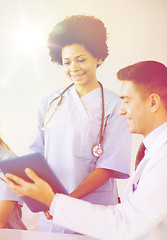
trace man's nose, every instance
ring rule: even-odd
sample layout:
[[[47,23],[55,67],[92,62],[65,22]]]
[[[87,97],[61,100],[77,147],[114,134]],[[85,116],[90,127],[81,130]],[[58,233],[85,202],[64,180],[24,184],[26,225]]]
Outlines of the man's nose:
[[[127,112],[125,109],[124,104],[122,103],[119,110],[119,114],[121,115],[125,115]]]

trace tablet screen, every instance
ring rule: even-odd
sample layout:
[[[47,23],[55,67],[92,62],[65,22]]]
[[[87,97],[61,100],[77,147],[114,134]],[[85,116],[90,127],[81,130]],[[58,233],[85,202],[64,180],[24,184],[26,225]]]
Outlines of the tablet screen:
[[[66,190],[55,174],[45,160],[43,156],[39,153],[34,153],[32,154],[26,155],[18,157],[14,157],[14,158],[1,161],[0,162],[0,167],[1,171],[5,174],[7,173],[11,173],[18,176],[19,177],[23,178],[25,181],[32,182],[25,173],[25,168],[30,168],[35,171],[37,175],[48,183],[52,188],[55,193],[62,193],[68,195],[67,191]],[[50,209],[44,204],[38,201],[28,197],[21,197],[27,206],[29,207],[32,212],[47,211]]]

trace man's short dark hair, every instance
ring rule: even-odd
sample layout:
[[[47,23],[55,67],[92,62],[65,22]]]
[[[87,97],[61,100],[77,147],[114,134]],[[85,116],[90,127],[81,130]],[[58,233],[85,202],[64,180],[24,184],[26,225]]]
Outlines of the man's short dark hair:
[[[164,105],[167,110],[167,67],[163,64],[159,62],[155,61],[142,61],[126,67],[118,71],[117,76],[118,79],[123,81],[127,80],[128,81],[132,81],[135,85],[141,89],[144,97],[148,97],[151,93],[155,93],[159,95],[164,104]]]

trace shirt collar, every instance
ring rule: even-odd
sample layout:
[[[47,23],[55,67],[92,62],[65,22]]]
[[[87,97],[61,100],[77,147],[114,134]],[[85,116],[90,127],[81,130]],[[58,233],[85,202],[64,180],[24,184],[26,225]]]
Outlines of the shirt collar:
[[[155,151],[164,144],[167,140],[167,122],[164,123],[155,129],[151,132],[144,138],[143,142],[148,152],[149,151],[153,152]]]

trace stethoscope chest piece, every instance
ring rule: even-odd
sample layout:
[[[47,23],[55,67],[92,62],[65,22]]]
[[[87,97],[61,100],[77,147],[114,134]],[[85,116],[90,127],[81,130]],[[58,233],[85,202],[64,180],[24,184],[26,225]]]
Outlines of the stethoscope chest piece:
[[[99,144],[97,145],[95,145],[92,149],[92,154],[96,157],[100,157],[103,152],[103,149],[101,145]]]

